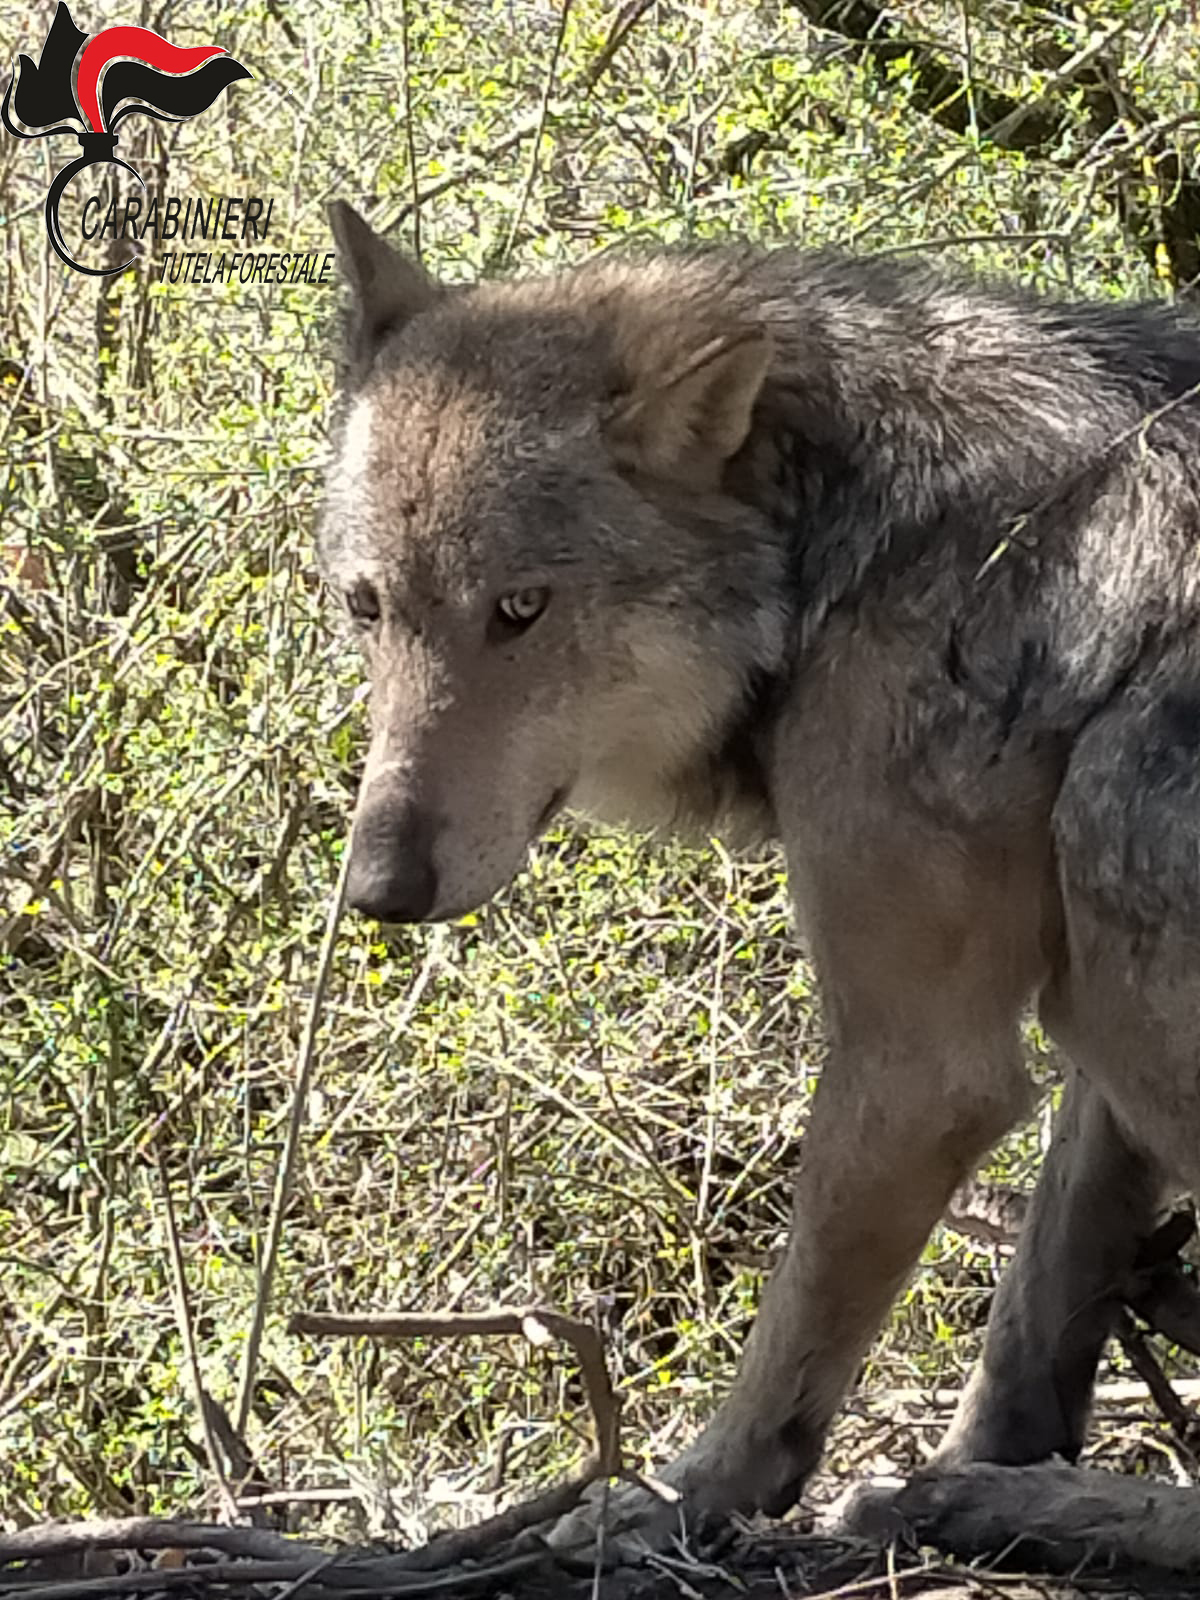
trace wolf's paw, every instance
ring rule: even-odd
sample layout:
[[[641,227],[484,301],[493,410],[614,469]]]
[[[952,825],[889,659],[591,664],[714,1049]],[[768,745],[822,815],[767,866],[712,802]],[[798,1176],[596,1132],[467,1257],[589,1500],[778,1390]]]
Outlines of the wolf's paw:
[[[712,1513],[695,1513],[682,1485],[677,1487],[669,1481],[675,1475],[669,1467],[661,1480],[629,1479],[616,1483],[598,1482],[590,1486],[574,1509],[541,1531],[547,1545],[561,1556],[573,1556],[613,1564],[639,1564],[649,1555],[687,1545],[700,1520],[710,1521]]]
[[[817,1532],[834,1537],[852,1537],[885,1546],[894,1540],[909,1537],[911,1532],[898,1503],[910,1480],[899,1477],[880,1476],[853,1483],[825,1508],[817,1524]]]
[[[602,1561],[629,1562],[655,1553],[688,1548],[696,1539],[708,1546],[734,1513],[751,1513],[762,1508],[779,1514],[797,1499],[801,1480],[792,1461],[764,1446],[750,1452],[722,1431],[710,1430],[665,1468],[659,1478],[628,1476],[617,1484],[593,1483],[575,1508],[541,1534],[559,1554],[599,1556]]]

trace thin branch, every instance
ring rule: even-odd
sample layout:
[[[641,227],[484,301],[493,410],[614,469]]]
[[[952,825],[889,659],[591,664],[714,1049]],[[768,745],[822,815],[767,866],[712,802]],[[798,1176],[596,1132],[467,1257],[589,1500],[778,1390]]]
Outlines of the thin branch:
[[[540,153],[549,115],[550,101],[557,75],[559,61],[570,15],[570,0],[560,0],[560,18],[550,63],[545,77],[530,160],[517,211],[513,219],[500,258],[502,262],[510,255],[523,222],[540,167]]]
[[[332,1562],[325,1551],[315,1563],[281,1560],[230,1561],[128,1572],[107,1577],[20,1586],[21,1600],[95,1600],[140,1592],[158,1593],[174,1589],[250,1591],[252,1585],[304,1581],[305,1588],[344,1597],[379,1596],[384,1600],[402,1596],[448,1595],[454,1599],[476,1588],[495,1590],[517,1574],[546,1564],[544,1550],[512,1557],[488,1566],[461,1569],[443,1574],[406,1576],[396,1557],[373,1561],[349,1557]]]
[[[331,895],[314,986],[299,1051],[288,1126],[276,1176],[276,1183],[266,1241],[259,1271],[258,1291],[244,1354],[233,1426],[236,1435],[244,1435],[251,1402],[264,1327],[271,1299],[285,1214],[291,1194],[315,1055],[317,1035],[341,919],[352,848],[348,841],[344,850],[336,885]]]
[[[1110,52],[1115,42],[1135,21],[1132,11],[1064,60],[1037,92],[1022,101],[973,81],[965,94],[961,73],[935,45],[898,37],[889,10],[868,0],[789,0],[812,23],[858,45],[862,62],[888,92],[893,92],[892,67],[902,59],[906,62],[906,100],[912,108],[968,141],[966,150],[959,153],[925,187],[933,187],[958,167],[982,144],[1038,153],[1062,165],[1080,167],[1083,157],[1063,148],[1063,134],[1071,127],[1073,115],[1066,90],[1081,90],[1093,136],[1154,121],[1118,86]],[[1148,138],[1146,154],[1136,171],[1154,199],[1145,206],[1117,207],[1123,225],[1144,257],[1183,294],[1200,273],[1200,184],[1193,161],[1159,135]]]
[[[612,64],[617,53],[641,18],[656,4],[658,0],[629,0],[619,10],[605,42],[583,74],[580,83],[585,93],[590,93]]]
[[[533,114],[489,146],[472,150],[465,165],[443,177],[402,204],[394,216],[374,223],[379,232],[387,234],[407,220],[416,210],[494,166],[496,161],[539,132],[542,125],[541,114]],[[610,69],[619,51],[643,16],[652,8],[657,0],[635,0],[621,10],[608,38],[580,80],[585,93],[591,93]]]
[[[1070,86],[1107,51],[1109,47],[1130,25],[1131,17],[1126,16],[1063,64],[1062,68],[1042,86],[1037,95],[1015,107],[1003,117],[985,127],[981,135],[981,142],[990,142],[1003,146],[1011,146],[1015,134],[1039,109],[1047,107],[1059,91]]]
[[[408,0],[401,0],[401,45],[404,88],[404,124],[411,192],[412,238],[412,252],[418,264],[422,257],[421,234],[421,197],[417,165],[414,126],[413,95],[410,50],[410,24]]]
[[[361,1488],[346,1484],[269,1491],[237,1496],[239,1509],[249,1511],[297,1505],[355,1504],[363,1501],[365,1491]]]
[[[970,133],[972,108],[963,92],[962,70],[944,59],[932,45],[894,36],[887,11],[865,0],[790,0],[797,10],[816,26],[860,44],[863,61],[876,78],[890,89],[892,63],[906,59],[910,86],[906,93],[911,107],[962,137]],[[991,129],[1022,113],[1012,124],[1010,136],[1013,148],[1034,149],[1049,146],[1058,135],[1063,117],[1040,103],[1025,103],[975,83],[972,98],[975,119],[987,138]]]
[[[169,1257],[171,1265],[177,1321],[210,1468],[214,1478],[225,1519],[232,1524],[238,1522],[239,1514],[234,1495],[228,1480],[213,1431],[194,1333],[194,1326],[179,1233],[165,1157],[160,1144],[156,1155],[162,1191]]]
[[[303,42],[281,8],[277,0],[267,0],[267,10],[280,27],[291,46],[295,49],[303,50]]]
[[[472,1313],[377,1313],[356,1315],[298,1312],[290,1318],[287,1331],[296,1334],[368,1337],[378,1339],[520,1334],[539,1347],[557,1338],[571,1347],[578,1362],[593,1423],[596,1449],[595,1475],[614,1476],[620,1469],[619,1430],[619,1403],[612,1389],[600,1334],[584,1322],[548,1308],[537,1306],[528,1308],[498,1308]]]
[[[1004,534],[983,562],[975,575],[977,581],[985,575],[993,565],[1015,547],[1021,549],[1027,548],[1025,537],[1028,527],[1051,509],[1057,501],[1063,500],[1109,463],[1118,451],[1134,441],[1144,444],[1153,426],[1183,406],[1200,399],[1200,381],[1168,400],[1113,437],[1095,457],[1058,482],[1028,510],[1015,517]]]
[[[1197,1417],[1179,1398],[1148,1346],[1145,1337],[1137,1328],[1127,1312],[1121,1311],[1116,1322],[1116,1333],[1127,1358],[1146,1386],[1153,1400],[1179,1441],[1190,1449],[1195,1446],[1197,1435]]]
[[[557,1485],[527,1501],[523,1501],[476,1525],[436,1536],[430,1544],[396,1559],[403,1564],[404,1572],[441,1571],[479,1560],[490,1551],[506,1545],[527,1530],[555,1522],[575,1509],[585,1491],[598,1475],[594,1470],[585,1472],[572,1481]]]
[[[313,1566],[326,1558],[328,1552],[266,1530],[220,1524],[204,1524],[149,1517],[86,1519],[78,1522],[41,1524],[9,1533],[0,1533],[0,1563],[26,1562],[93,1550],[207,1549],[238,1557],[269,1560],[284,1559]]]

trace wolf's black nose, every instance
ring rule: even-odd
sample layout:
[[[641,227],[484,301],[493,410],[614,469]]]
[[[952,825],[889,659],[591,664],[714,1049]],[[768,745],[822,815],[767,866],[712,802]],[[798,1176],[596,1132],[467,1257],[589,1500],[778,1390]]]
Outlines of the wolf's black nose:
[[[347,882],[347,901],[353,909],[384,922],[403,923],[419,922],[428,916],[434,907],[437,891],[437,875],[432,856],[433,827],[416,809],[406,807],[399,811],[385,804],[361,813],[355,822],[351,844],[351,860]]]

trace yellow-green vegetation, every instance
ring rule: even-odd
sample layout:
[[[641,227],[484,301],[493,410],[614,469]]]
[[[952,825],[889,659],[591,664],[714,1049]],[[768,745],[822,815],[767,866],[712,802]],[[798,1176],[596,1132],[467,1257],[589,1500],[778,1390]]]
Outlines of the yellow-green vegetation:
[[[232,1411],[330,894],[345,836],[362,736],[357,662],[327,615],[311,558],[332,371],[332,288],[159,284],[156,258],[112,280],[71,275],[49,252],[40,209],[48,181],[75,146],[3,137],[0,180],[6,239],[0,387],[0,1446],[2,1518],[196,1508],[207,1476],[180,1326],[191,1320],[205,1387]],[[458,1308],[544,1299],[602,1325],[634,1455],[671,1453],[710,1410],[730,1371],[766,1265],[786,1230],[789,1185],[822,1052],[819,1008],[789,924],[781,861],[572,833],[553,836],[500,902],[448,929],[391,933],[347,919],[337,939],[246,1438],[268,1487],[349,1486],[359,1497],[334,1508],[343,1525],[411,1535],[491,1506],[493,1462],[508,1439],[505,1492],[528,1491],[568,1468],[587,1423],[570,1361],[507,1341],[376,1349],[287,1336],[287,1309]],[[1189,7],[1170,0],[866,4],[729,0],[436,0],[421,7],[322,0],[128,7],[80,0],[77,24],[158,26],[177,45],[220,42],[255,73],[190,124],[128,119],[120,152],[168,192],[273,196],[271,250],[327,250],[324,203],[347,197],[448,278],[566,263],[629,240],[739,235],[878,250],[925,248],[1041,286],[1108,295],[1179,293],[1195,274],[1197,49]],[[865,1376],[865,1389],[957,1384],[976,1347],[995,1263],[950,1233],[938,1237]],[[833,1459],[912,1461],[937,1435],[929,1412],[886,1432],[843,1421]],[[36,57],[52,8],[5,5],[2,37]],[[163,1178],[173,1194],[189,1297],[186,1319],[172,1296]],[[1039,1147],[1036,1127],[1014,1139],[994,1170],[1027,1176]]]

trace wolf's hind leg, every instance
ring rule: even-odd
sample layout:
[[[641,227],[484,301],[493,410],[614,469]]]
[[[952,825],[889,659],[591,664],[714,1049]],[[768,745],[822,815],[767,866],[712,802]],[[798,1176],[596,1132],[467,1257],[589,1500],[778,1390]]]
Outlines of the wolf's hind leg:
[[[1055,1454],[1074,1460],[1083,1445],[1096,1367],[1120,1305],[1121,1288],[1134,1266],[1139,1247],[1152,1232],[1160,1185],[1157,1168],[1125,1135],[1097,1090],[1072,1068],[1054,1134],[1014,1259],[1002,1278],[990,1315],[983,1350],[933,1467],[977,1461],[1023,1466]]]
[[[1182,655],[1155,662],[1090,724],[1073,751],[1052,815],[1064,935],[1051,982],[1042,997],[1042,1020],[1087,1082],[1075,1080],[1010,1281],[1003,1284],[988,1336],[984,1364],[969,1390],[938,1464],[952,1469],[940,1478],[935,1469],[895,1503],[926,1543],[950,1543],[961,1511],[973,1512],[996,1497],[996,1468],[970,1462],[1027,1464],[1050,1449],[1073,1455],[1081,1443],[1096,1361],[1123,1277],[1154,1226],[1154,1208],[1168,1183],[1200,1187],[1200,847],[1200,691],[1194,666]],[[861,1532],[883,1525],[869,1497],[849,1510],[850,1525]],[[1081,1480],[1076,1492],[1103,1500]]]
[[[1023,1463],[1053,1451],[1071,1457],[1082,1445],[1094,1369],[1140,1243],[1149,1236],[1168,1180],[1195,1189],[1200,1179],[1200,802],[1195,666],[1181,650],[1158,661],[1092,722],[1075,747],[1054,810],[1053,822],[1064,929],[1064,948],[1041,1004],[1043,1022],[1082,1076],[1071,1084],[1062,1119],[1009,1280],[1002,1285],[989,1329],[984,1359],[946,1442],[948,1456]]]
[[[1090,725],[1073,752],[1052,817],[1065,938],[1052,980],[1042,996],[1042,1021],[1082,1075],[1071,1081],[1057,1131],[1017,1253],[996,1298],[982,1359],[943,1448],[944,1459],[1025,1463],[1055,1452],[1071,1458],[1081,1447],[1095,1367],[1139,1243],[1153,1231],[1154,1213],[1168,1173],[1193,1186],[1200,1175],[1200,781],[1195,755],[1195,723],[1182,714],[1189,701],[1177,686],[1192,679],[1187,661],[1166,661],[1143,682],[1135,682]]]
[[[1041,1003],[1045,1025],[1113,1113],[1108,1141],[1121,1140],[1158,1169],[1158,1181],[1200,1189],[1200,843],[1200,666],[1179,646],[1091,723],[1074,750],[1054,811],[1053,823],[1066,939],[1065,954]],[[1130,1169],[1114,1146],[1112,1157],[1127,1174]]]

